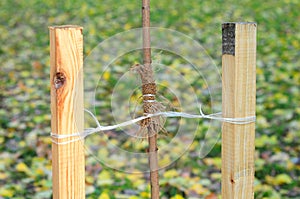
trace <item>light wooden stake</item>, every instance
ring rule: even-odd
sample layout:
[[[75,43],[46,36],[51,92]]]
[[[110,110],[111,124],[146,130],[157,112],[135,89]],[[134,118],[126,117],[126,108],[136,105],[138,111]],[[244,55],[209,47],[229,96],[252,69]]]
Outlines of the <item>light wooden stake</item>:
[[[50,60],[51,70],[50,74],[51,90],[51,111],[52,115],[51,124],[52,132],[60,135],[71,134],[79,132],[83,132],[83,117],[84,113],[83,102],[83,78],[82,74],[83,60],[83,42],[82,27],[74,26],[56,26],[50,28]],[[53,185],[53,199],[80,199],[85,198],[85,171],[84,148],[83,141],[82,140],[62,145],[52,144],[52,163]],[[67,141],[72,138],[55,140],[59,142]]]
[[[222,26],[222,82],[223,86],[222,93],[222,97],[223,117],[232,118],[241,118],[255,115],[256,95],[256,23],[224,23]],[[255,137],[255,122],[248,124],[237,124],[223,123],[222,132],[222,199],[250,199],[254,198],[254,192],[253,188],[254,178],[254,153],[255,147],[254,143]]]

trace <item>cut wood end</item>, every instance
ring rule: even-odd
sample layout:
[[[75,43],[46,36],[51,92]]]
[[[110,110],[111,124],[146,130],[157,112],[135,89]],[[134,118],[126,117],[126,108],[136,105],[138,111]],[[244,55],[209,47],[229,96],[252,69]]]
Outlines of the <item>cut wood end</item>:
[[[258,24],[255,22],[224,22],[223,21],[222,26],[225,25],[235,24],[238,25],[248,24],[251,25],[252,24],[256,26]]]
[[[226,55],[231,55],[235,56],[235,43],[236,37],[235,39],[236,33],[237,26],[238,27],[249,27],[250,29],[253,28],[255,29],[257,25],[255,22],[226,22],[222,23],[222,55],[228,54]]]
[[[78,29],[82,30],[83,28],[83,27],[76,25],[59,25],[55,26],[49,26],[48,28],[52,30],[53,29]]]

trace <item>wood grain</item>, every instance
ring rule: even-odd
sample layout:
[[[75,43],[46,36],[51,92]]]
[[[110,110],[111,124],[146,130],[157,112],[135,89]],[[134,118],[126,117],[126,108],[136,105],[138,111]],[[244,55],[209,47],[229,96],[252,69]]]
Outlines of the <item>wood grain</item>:
[[[51,112],[52,116],[51,123],[52,132],[60,135],[67,134],[72,134],[78,132],[82,132],[84,127],[84,122],[83,117],[84,113],[83,104],[83,78],[82,74],[83,60],[83,42],[82,27],[67,25],[69,26],[58,26],[50,27],[50,60],[51,70],[50,74],[51,92]],[[85,170],[84,149],[83,140],[63,145],[52,144],[52,163],[53,185],[53,199],[78,199],[85,198]],[[55,140],[59,142],[67,141],[72,138],[63,139]]]
[[[236,118],[251,116],[255,115],[256,95],[256,23],[224,23],[222,27],[223,31],[223,44],[222,67],[222,107],[223,117]],[[255,146],[254,142],[255,138],[255,123],[245,124],[241,125],[237,124],[223,123],[222,130],[222,199],[250,199],[254,198],[254,158]]]

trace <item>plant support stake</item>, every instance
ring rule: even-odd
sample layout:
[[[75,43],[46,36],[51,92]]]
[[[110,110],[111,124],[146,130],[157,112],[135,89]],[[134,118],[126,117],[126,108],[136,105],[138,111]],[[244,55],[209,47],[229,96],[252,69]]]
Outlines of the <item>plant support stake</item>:
[[[83,62],[83,42],[82,27],[74,26],[58,26],[50,27],[50,63],[51,69],[50,73],[51,93],[51,129],[53,133],[60,135],[66,135],[78,132],[83,132],[84,124],[83,115],[84,117],[83,96],[83,76],[82,72]],[[63,145],[52,143],[52,159],[53,191],[53,199],[85,199],[85,169],[84,150],[83,139]],[[68,137],[64,139],[56,139],[55,142],[63,142],[73,139]]]
[[[242,118],[251,116],[255,116],[256,94],[256,30],[257,26],[256,23],[246,23],[241,22],[237,23],[222,23],[222,107],[223,117],[230,118]],[[254,177],[255,123],[243,124],[232,124],[224,121],[222,128],[222,199],[254,199]]]

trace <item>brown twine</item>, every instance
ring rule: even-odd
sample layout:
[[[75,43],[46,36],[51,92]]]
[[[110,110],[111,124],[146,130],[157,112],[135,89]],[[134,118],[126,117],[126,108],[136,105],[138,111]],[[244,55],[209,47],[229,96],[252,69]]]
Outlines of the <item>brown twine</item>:
[[[162,104],[156,101],[155,100],[155,96],[157,92],[157,88],[153,78],[153,73],[150,64],[140,65],[142,64],[134,64],[136,65],[132,66],[131,70],[138,72],[141,77],[142,83],[143,105],[144,113],[147,114],[152,114],[163,111],[165,108]],[[138,134],[146,137],[151,137],[155,135],[159,132],[161,131],[165,132],[164,128],[163,127],[166,119],[164,117],[160,116],[155,116],[157,117],[153,117],[145,119],[140,122],[140,130],[139,128]]]
[[[152,94],[152,95],[156,95],[156,83],[145,83],[147,84],[143,84],[142,87],[142,91],[143,95]]]

